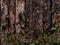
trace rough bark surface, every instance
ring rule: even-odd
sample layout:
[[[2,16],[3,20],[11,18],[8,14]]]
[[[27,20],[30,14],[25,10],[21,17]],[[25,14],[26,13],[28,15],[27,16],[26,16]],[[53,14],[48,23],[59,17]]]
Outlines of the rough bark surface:
[[[34,40],[43,38],[43,35],[41,34],[50,34],[50,33],[49,29],[55,26],[58,27],[57,32],[56,30],[54,34],[59,37],[60,37],[59,33],[60,35],[60,0],[54,0],[56,1],[52,0],[0,0],[0,44],[3,45],[3,44],[6,40],[8,43],[13,42],[15,42],[13,41],[9,41],[6,37],[13,36],[15,39],[16,40],[14,41],[19,40],[27,43],[34,41]],[[43,31],[45,32],[40,32]]]

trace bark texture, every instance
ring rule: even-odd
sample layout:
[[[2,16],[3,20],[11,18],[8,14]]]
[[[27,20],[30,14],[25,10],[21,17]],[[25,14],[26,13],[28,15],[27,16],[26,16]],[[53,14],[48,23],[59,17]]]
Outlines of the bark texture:
[[[60,37],[59,33],[60,35],[60,0],[0,0],[0,44],[3,45],[3,44],[6,40],[8,43],[13,42],[17,40],[19,40],[27,43],[30,42],[37,40],[35,39],[39,39],[43,38],[43,34],[51,34],[50,30],[51,28],[56,26],[57,28],[58,26],[57,32],[56,30],[54,34],[59,37]],[[13,41],[9,41],[9,39],[5,37],[10,37],[8,36],[13,36],[14,38],[14,40]]]

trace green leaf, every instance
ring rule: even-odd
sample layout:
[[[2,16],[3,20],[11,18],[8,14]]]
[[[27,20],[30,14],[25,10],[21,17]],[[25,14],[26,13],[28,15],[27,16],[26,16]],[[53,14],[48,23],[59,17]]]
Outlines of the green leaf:
[[[37,43],[39,43],[39,40],[34,41]]]
[[[56,30],[58,28],[55,27],[53,27],[49,30]]]
[[[9,41],[10,40],[14,40],[15,39],[14,36],[8,36]]]
[[[35,45],[34,41],[33,43],[29,44],[31,45]]]
[[[22,42],[20,42],[20,45],[24,45],[24,43]]]
[[[44,37],[47,38],[48,37],[47,34],[44,34]]]
[[[16,40],[15,45],[20,45],[18,41],[17,42]]]

